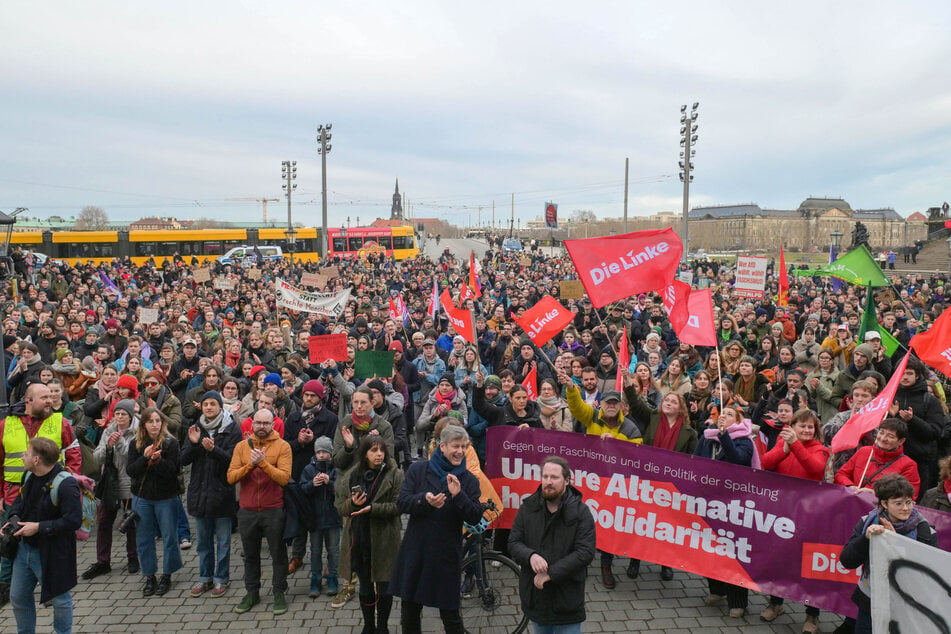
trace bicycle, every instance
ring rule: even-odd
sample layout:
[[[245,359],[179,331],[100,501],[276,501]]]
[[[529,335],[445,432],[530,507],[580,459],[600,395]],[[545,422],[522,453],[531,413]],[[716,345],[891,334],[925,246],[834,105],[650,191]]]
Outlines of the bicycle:
[[[527,628],[528,618],[522,611],[519,590],[520,568],[512,559],[492,549],[486,543],[485,532],[491,523],[484,518],[477,526],[466,524],[467,534],[464,540],[464,552],[470,552],[462,562],[463,578],[462,589],[466,590],[466,584],[472,584],[467,592],[461,592],[460,613],[468,631],[484,633],[506,633],[519,634]],[[490,500],[482,505],[486,511],[497,511],[495,504]]]

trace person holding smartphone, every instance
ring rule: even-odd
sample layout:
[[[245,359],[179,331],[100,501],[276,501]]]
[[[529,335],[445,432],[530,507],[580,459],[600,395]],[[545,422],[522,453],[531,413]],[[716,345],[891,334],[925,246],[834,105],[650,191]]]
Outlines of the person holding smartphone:
[[[937,535],[926,519],[919,512],[915,506],[915,489],[908,479],[899,474],[889,473],[884,475],[874,483],[874,492],[878,503],[873,511],[858,521],[848,542],[843,548],[840,557],[840,563],[848,569],[863,568],[858,584],[851,597],[859,609],[854,628],[855,634],[868,634],[872,632],[871,616],[870,541],[886,531],[892,531],[931,546],[938,547]]]

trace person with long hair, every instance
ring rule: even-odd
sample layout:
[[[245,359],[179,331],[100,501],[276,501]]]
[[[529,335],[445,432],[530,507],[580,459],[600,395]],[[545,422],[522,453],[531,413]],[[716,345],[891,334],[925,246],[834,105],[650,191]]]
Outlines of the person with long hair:
[[[689,393],[691,386],[690,380],[685,372],[683,360],[678,356],[670,357],[667,368],[663,373],[657,383],[659,395],[663,399],[667,395],[672,393],[682,395]]]
[[[763,458],[762,465],[765,470],[772,471],[785,475],[816,481],[823,479],[830,455],[829,450],[823,443],[819,420],[815,413],[804,407],[794,414],[791,425],[785,426],[779,433],[779,441]],[[770,596],[769,604],[759,616],[762,621],[771,622],[785,612],[782,597]],[[818,623],[819,609],[813,606],[806,606],[806,618],[801,632],[812,634],[818,631]]]
[[[171,589],[171,575],[183,566],[176,527],[178,522],[180,454],[178,441],[168,432],[166,419],[159,410],[151,407],[143,411],[134,442],[130,443],[128,451],[127,474],[132,478],[133,509],[139,516],[137,524],[137,552],[145,582],[142,596],[163,595]],[[157,582],[156,577],[158,564],[155,543],[157,527],[163,543],[163,573]]]
[[[403,475],[390,452],[390,448],[377,433],[363,438],[358,449],[355,464],[347,473],[337,479],[335,486],[335,506],[340,515],[349,519],[344,524],[343,543],[349,551],[351,570],[356,573],[359,581],[359,598],[364,621],[362,634],[389,633],[388,622],[393,600],[388,587],[400,541],[400,512],[397,506]]]
[[[540,409],[539,418],[543,428],[560,431],[573,431],[575,423],[565,400],[560,397],[560,390],[558,384],[554,379],[546,378],[540,382],[537,403]]]

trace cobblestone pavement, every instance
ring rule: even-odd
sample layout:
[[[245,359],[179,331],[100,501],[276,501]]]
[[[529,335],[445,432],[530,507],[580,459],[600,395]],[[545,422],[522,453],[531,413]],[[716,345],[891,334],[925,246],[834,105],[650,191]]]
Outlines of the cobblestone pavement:
[[[142,598],[143,576],[125,573],[124,539],[117,534],[113,550],[113,572],[90,581],[81,580],[74,590],[74,633],[214,631],[218,630],[251,630],[264,633],[312,633],[360,632],[361,615],[356,597],[339,610],[330,608],[330,597],[308,598],[310,572],[308,559],[303,569],[289,577],[288,612],[275,618],[270,610],[270,561],[263,562],[262,602],[243,616],[232,613],[243,594],[240,538],[235,533],[232,543],[232,585],[228,594],[220,599],[188,597],[189,589],[197,577],[197,554],[194,548],[183,552],[185,567],[173,576],[172,590],[163,597]],[[614,565],[617,587],[609,592],[602,587],[597,559],[589,571],[587,587],[587,618],[583,632],[655,632],[678,633],[713,632],[799,632],[805,614],[802,605],[787,603],[787,612],[771,624],[760,622],[758,615],[768,601],[764,595],[751,595],[749,615],[743,620],[729,619],[725,605],[707,608],[701,600],[707,593],[706,582],[698,576],[677,572],[673,581],[661,582],[659,566],[643,564],[640,578],[632,581],[623,574],[628,560],[616,559]],[[79,544],[79,573],[95,560],[95,538]],[[9,605],[0,610],[0,632],[16,632],[12,610]],[[435,610],[425,609],[423,632],[441,632],[442,628]],[[38,607],[38,632],[51,631],[52,608]],[[831,632],[842,618],[825,612],[820,618],[821,631]],[[395,600],[390,622],[390,632],[399,632],[399,599]]]

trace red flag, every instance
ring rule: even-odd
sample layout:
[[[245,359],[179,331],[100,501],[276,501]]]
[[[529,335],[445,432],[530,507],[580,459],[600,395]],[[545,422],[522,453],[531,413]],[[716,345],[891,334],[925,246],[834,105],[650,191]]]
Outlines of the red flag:
[[[565,245],[586,291],[594,306],[599,308],[619,299],[626,298],[641,292],[663,289],[674,279],[683,250],[682,241],[671,228],[661,230],[648,230],[613,236],[565,241]]]
[[[615,389],[620,392],[623,392],[623,377],[621,372],[621,368],[629,368],[631,360],[626,324],[623,330],[623,335],[620,342],[620,348],[618,358],[618,365]]]
[[[673,280],[662,293],[663,304],[672,326],[677,333],[686,325],[688,318],[688,299],[691,293],[690,286],[686,283],[680,280]]]
[[[710,289],[691,291],[687,303],[688,320],[680,330],[675,330],[680,341],[691,345],[712,346],[716,345],[715,323],[713,313],[712,295]]]
[[[524,313],[521,319],[513,315],[514,320],[521,327],[536,346],[542,346],[574,320],[574,313],[566,309],[556,300],[550,296],[545,296],[530,309]]]
[[[831,450],[835,453],[857,447],[861,438],[868,432],[876,428],[886,416],[889,408],[894,400],[898,385],[904,373],[910,353],[905,355],[897,367],[882,392],[853,415],[837,433],[832,439]]]
[[[935,321],[931,328],[927,331],[916,334],[911,340],[910,347],[914,348],[919,358],[928,365],[938,370],[947,376],[951,376],[951,310],[945,310]]]
[[[783,246],[781,243],[780,258],[780,264],[778,301],[778,305],[782,307],[786,307],[788,303],[788,295],[789,285],[788,274],[785,263]]]
[[[463,284],[460,290],[459,300],[461,305],[467,299],[471,298],[475,299],[477,296],[473,292],[467,285]]]
[[[475,333],[475,324],[472,311],[454,306],[448,289],[443,291],[440,297],[440,302],[450,322],[457,333],[467,341],[473,345],[477,345],[477,341]]]
[[[536,401],[538,397],[537,380],[537,371],[536,366],[533,366],[526,377],[521,383],[527,390],[529,400]]]
[[[474,251],[470,251],[469,281],[468,285],[471,289],[475,297],[477,298],[481,297],[481,291],[477,276],[475,260],[474,255]]]

